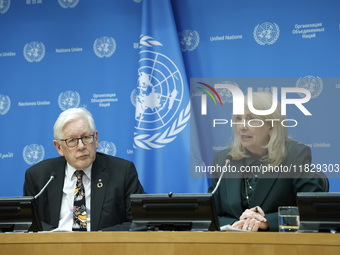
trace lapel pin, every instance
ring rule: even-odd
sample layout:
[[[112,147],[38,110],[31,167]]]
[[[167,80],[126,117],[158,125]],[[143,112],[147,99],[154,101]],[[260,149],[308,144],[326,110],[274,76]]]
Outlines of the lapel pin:
[[[98,188],[102,188],[103,186],[102,179],[99,179],[97,185]]]

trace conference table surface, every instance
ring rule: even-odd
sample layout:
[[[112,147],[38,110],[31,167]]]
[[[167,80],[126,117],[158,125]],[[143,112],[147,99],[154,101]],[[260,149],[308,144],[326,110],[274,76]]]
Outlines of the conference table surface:
[[[260,232],[256,233],[242,232],[153,232],[86,232],[82,233],[68,232],[48,233],[44,232],[40,233],[4,233],[0,234],[0,255],[17,254],[24,255],[37,254],[46,254],[50,255],[57,254],[68,254],[77,255],[98,254],[102,255],[109,254],[203,254],[274,254],[340,254],[340,235],[328,233],[294,233]]]

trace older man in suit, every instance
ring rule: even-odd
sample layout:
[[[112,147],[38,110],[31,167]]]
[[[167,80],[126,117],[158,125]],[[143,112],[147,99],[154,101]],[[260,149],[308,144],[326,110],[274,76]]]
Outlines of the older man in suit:
[[[26,171],[24,189],[24,195],[35,196],[53,174],[57,178],[50,184],[42,195],[37,199],[38,215],[42,223],[44,230],[59,229],[69,231],[127,230],[132,219],[130,207],[130,194],[137,193],[144,193],[144,190],[138,179],[137,172],[133,163],[123,159],[96,152],[98,145],[98,134],[91,113],[83,108],[71,108],[61,113],[54,126],[54,145],[61,157],[45,160],[33,166]],[[80,207],[79,200],[84,202]],[[80,177],[75,176],[80,171]]]

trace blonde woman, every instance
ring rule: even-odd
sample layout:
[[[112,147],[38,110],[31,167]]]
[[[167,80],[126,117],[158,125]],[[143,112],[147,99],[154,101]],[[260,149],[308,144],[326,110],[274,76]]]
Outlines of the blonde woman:
[[[299,171],[311,165],[311,151],[308,146],[288,138],[284,120],[279,105],[273,113],[266,116],[254,114],[249,110],[246,97],[244,115],[233,116],[233,128],[234,140],[228,149],[215,154],[213,165],[224,166],[227,155],[233,156],[230,165],[236,171],[232,173],[226,172],[214,196],[218,215],[221,226],[229,224],[236,228],[251,231],[265,230],[270,231],[278,231],[277,211],[279,206],[290,205],[296,205],[296,192],[317,192],[322,190],[318,180],[306,172]],[[272,97],[271,93],[257,92],[252,94],[252,106],[258,110],[266,110],[272,107]],[[215,187],[218,179],[213,179],[208,191],[211,192]]]

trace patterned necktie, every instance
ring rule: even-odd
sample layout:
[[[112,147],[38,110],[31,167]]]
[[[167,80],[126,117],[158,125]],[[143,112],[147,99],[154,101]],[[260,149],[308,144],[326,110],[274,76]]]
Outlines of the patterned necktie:
[[[72,231],[87,231],[87,221],[85,198],[85,191],[82,179],[84,172],[81,170],[76,170],[75,173],[76,178],[77,176],[77,180],[74,197],[73,216],[73,222]]]

